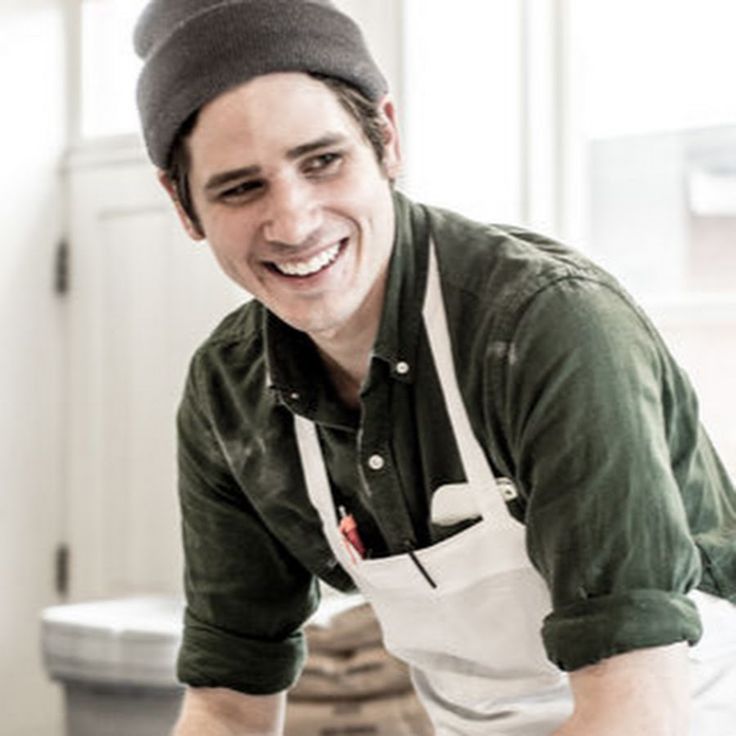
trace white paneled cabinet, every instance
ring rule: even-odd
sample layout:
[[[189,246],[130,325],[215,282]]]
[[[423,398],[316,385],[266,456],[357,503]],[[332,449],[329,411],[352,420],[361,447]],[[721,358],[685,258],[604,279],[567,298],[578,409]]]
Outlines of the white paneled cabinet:
[[[148,162],[136,144],[126,141],[120,145],[71,154],[67,169],[71,213],[70,228],[68,422],[67,524],[70,549],[70,597],[75,600],[149,592],[175,592],[180,589],[181,567],[175,473],[175,414],[191,353],[225,314],[249,297],[220,273],[206,244],[194,243],[185,236]]]

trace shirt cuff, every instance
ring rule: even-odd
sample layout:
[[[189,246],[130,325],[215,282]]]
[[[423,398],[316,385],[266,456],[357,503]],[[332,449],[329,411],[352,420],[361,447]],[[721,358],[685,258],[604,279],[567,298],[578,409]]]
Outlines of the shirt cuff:
[[[303,667],[306,655],[306,645],[301,631],[295,632],[283,641],[272,641],[251,639],[232,634],[198,621],[188,611],[185,615],[184,633],[177,664],[177,675],[180,682],[195,687],[222,687],[253,695],[267,695],[277,693],[290,688],[297,680]]]
[[[668,645],[684,640],[693,646],[702,635],[702,627],[696,606],[686,595],[656,590],[635,590],[627,593],[605,596],[583,600],[554,612],[545,618],[542,635],[548,658],[564,671],[572,671],[615,655],[638,649]]]

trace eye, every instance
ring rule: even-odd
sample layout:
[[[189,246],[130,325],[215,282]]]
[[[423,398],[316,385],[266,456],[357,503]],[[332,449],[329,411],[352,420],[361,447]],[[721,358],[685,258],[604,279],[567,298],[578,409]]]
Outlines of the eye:
[[[330,173],[338,168],[344,157],[342,153],[336,152],[328,152],[310,158],[305,162],[304,171],[308,174],[313,174]]]
[[[242,182],[237,185],[222,191],[218,194],[218,200],[225,202],[239,201],[253,196],[259,192],[263,187],[263,183],[259,180],[251,180]]]

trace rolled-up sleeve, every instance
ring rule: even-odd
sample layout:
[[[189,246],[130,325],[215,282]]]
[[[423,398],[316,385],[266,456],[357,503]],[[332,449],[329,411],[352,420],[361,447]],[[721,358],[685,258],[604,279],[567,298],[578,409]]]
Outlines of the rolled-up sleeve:
[[[303,665],[306,650],[300,628],[318,604],[318,591],[313,577],[279,542],[264,525],[243,490],[235,483],[214,435],[196,384],[196,358],[178,414],[179,486],[185,559],[185,587],[187,602],[183,639],[178,661],[178,677],[184,683],[194,686],[225,687],[251,694],[270,694],[289,688],[297,678]]]
[[[675,477],[668,438],[673,431],[672,401],[689,403],[685,412],[697,429],[697,412],[692,392],[673,397],[669,379],[675,367],[655,331],[626,299],[605,283],[570,277],[545,288],[530,301],[514,329],[503,398],[517,477],[527,501],[526,518],[529,558],[548,582],[554,607],[544,622],[542,635],[549,658],[564,670],[571,670],[632,649],[664,645],[683,640],[695,643],[702,632],[697,612],[686,593],[700,581],[700,555],[689,531],[682,494]],[[683,422],[680,405],[677,421]]]

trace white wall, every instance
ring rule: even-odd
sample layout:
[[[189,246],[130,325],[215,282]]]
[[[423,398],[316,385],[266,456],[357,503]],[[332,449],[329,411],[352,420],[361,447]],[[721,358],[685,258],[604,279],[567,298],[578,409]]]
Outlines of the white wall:
[[[47,681],[41,667],[38,640],[38,614],[42,607],[54,602],[52,564],[53,551],[59,531],[62,460],[61,454],[62,312],[52,292],[53,277],[52,256],[62,228],[61,191],[57,168],[65,137],[65,72],[63,0],[3,0],[0,4],[0,88],[3,98],[0,126],[2,153],[2,176],[0,186],[0,346],[0,473],[0,672],[0,736],[47,736],[52,733],[59,714],[58,689]]]
[[[399,112],[401,112],[402,84],[403,73],[402,68],[403,59],[401,46],[403,31],[403,3],[395,0],[336,0],[336,5],[344,12],[350,15],[359,25],[363,31],[369,48],[377,63],[386,77],[394,99],[399,103]]]

